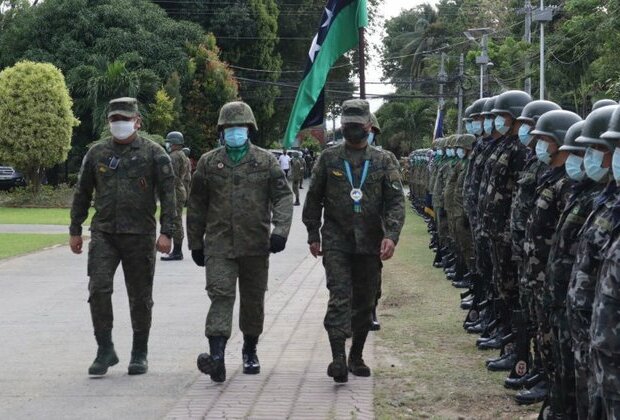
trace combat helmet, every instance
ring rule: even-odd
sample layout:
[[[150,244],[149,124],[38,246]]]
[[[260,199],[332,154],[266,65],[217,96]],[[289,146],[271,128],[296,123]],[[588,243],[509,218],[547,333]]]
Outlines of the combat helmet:
[[[602,138],[602,134],[608,130],[612,116],[618,107],[618,104],[597,109],[589,114],[585,120],[581,135],[576,139],[576,143],[586,145],[596,144],[605,146],[612,150],[615,148],[614,144],[609,140]]]
[[[575,141],[581,134],[586,121],[585,120],[581,120],[572,125],[567,131],[564,139],[564,143],[559,150],[566,151],[585,151],[587,147],[577,144]]]
[[[371,124],[371,128],[376,131],[377,134],[381,134],[381,129],[378,121],[374,113],[372,113],[370,114]]]
[[[494,114],[509,114],[514,119],[518,118],[521,114],[524,107],[532,101],[532,97],[525,92],[517,90],[510,90],[512,91],[507,91],[497,96],[494,104],[494,108],[490,111]]]
[[[600,138],[610,141],[617,144],[620,140],[620,106],[617,106],[614,111],[610,119],[608,126],[608,130],[602,134],[601,134]]]
[[[555,110],[561,110],[561,107],[557,104],[553,102],[545,100],[536,100],[527,104],[523,109],[520,116],[516,120],[534,125],[541,116],[547,112]]]
[[[618,102],[615,101],[610,99],[602,99],[597,101],[593,104],[592,111],[608,106],[618,105]]]
[[[175,145],[183,145],[184,143],[184,138],[182,133],[177,131],[172,131],[174,132],[169,132],[166,137],[166,142]]]
[[[485,118],[494,118],[492,111],[495,107],[495,103],[497,99],[497,96],[493,96],[495,97],[487,98],[480,113],[480,115],[485,116]]]
[[[471,121],[472,118],[471,117],[473,106],[473,104],[466,108],[464,112],[464,116],[462,119],[462,121]]]
[[[561,147],[564,143],[564,139],[567,132],[570,127],[577,122],[582,120],[580,116],[572,112],[563,110],[554,110],[543,114],[538,120],[535,128],[531,133],[532,135],[539,136],[550,136]]]
[[[219,115],[217,128],[221,131],[224,125],[249,125],[253,130],[258,131],[256,120],[252,110],[248,104],[240,101],[226,103],[221,109]]]
[[[473,118],[479,116],[482,112],[485,104],[489,98],[483,98],[476,100],[471,106],[471,113],[469,114],[470,118]]]

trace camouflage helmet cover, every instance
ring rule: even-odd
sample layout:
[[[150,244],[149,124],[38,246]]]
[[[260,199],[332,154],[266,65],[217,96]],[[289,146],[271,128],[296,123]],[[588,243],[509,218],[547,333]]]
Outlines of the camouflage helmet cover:
[[[471,150],[476,140],[476,136],[469,134],[464,134],[460,136],[459,136],[457,144],[457,146],[467,149]]]
[[[182,133],[177,131],[172,131],[174,132],[169,132],[166,137],[166,142],[170,143],[171,144],[183,145],[184,143],[184,138]]]
[[[375,129],[378,135],[379,134],[381,133],[381,129],[377,119],[374,113],[372,113],[370,115],[371,123],[371,127],[374,131]]]
[[[221,130],[224,125],[238,126],[245,125],[250,125],[254,130],[258,130],[257,124],[252,110],[248,104],[240,101],[226,103],[220,110],[218,121],[218,130]]]

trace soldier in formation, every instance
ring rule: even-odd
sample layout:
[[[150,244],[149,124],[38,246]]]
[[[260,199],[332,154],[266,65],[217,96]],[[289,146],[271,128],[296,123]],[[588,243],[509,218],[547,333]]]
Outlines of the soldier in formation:
[[[464,326],[468,332],[480,334],[478,349],[500,349],[499,357],[487,359],[486,369],[509,372],[504,386],[517,390],[516,401],[521,404],[542,403],[541,418],[620,419],[620,293],[619,251],[620,201],[620,106],[612,100],[598,101],[585,119],[549,101],[534,100],[524,92],[508,91],[496,96],[475,101],[465,110],[466,135],[447,136],[433,141],[431,150],[416,150],[409,156],[410,198],[414,209],[427,220],[431,234],[430,248],[436,251],[435,266],[442,267],[455,287],[467,289],[462,295],[461,307],[468,310]]]

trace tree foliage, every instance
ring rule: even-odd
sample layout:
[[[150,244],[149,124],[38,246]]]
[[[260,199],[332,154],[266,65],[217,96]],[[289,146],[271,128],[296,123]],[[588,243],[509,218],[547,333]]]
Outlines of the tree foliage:
[[[74,116],[71,108],[72,102],[63,76],[59,69],[50,64],[22,61],[12,67],[4,69],[0,74],[0,159],[3,163],[15,166],[24,170],[36,193],[38,190],[44,169],[51,167],[66,160],[71,144],[72,129],[80,123]]]

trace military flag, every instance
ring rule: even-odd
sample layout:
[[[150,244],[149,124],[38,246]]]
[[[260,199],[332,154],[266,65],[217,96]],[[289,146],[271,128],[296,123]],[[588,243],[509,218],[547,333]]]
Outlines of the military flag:
[[[321,124],[323,120],[324,108],[324,87],[329,71],[338,58],[359,44],[359,28],[367,27],[368,21],[366,0],[328,0],[327,4],[323,13],[319,29],[313,40],[309,50],[306,68],[293,105],[283,143],[283,147],[290,147],[301,129]]]

